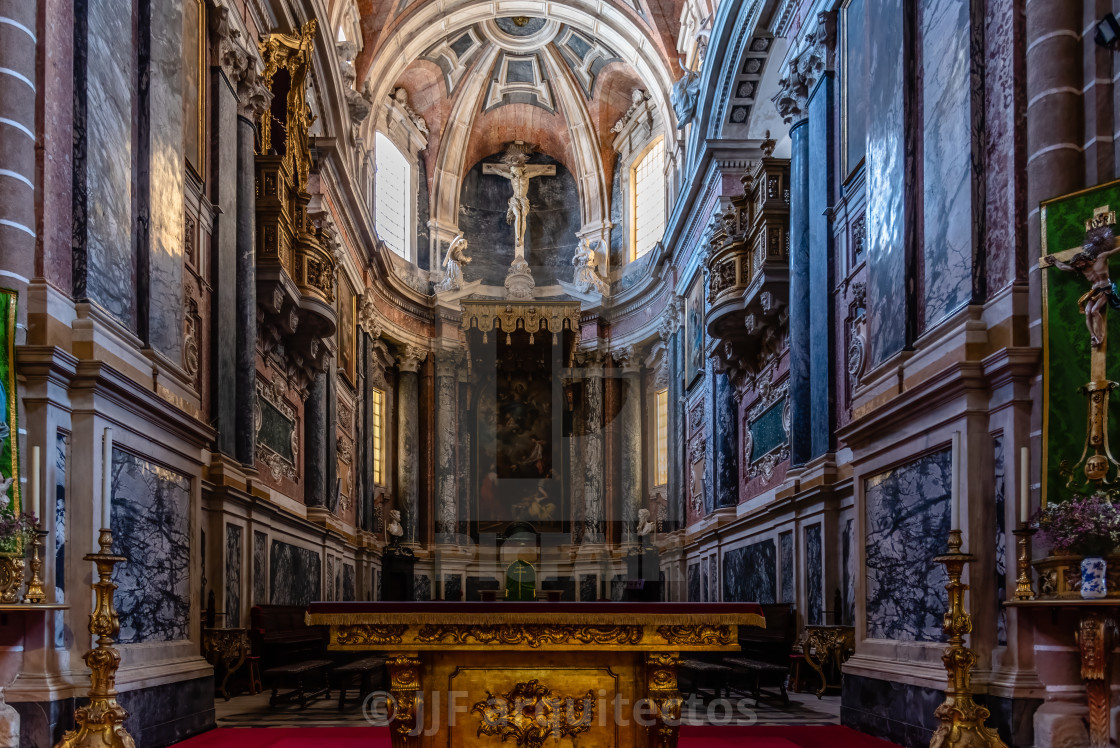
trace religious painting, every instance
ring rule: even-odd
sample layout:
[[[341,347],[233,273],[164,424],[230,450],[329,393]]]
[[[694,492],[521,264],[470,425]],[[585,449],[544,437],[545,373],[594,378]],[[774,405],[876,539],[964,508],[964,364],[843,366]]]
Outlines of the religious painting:
[[[686,387],[691,385],[704,368],[704,351],[705,345],[703,284],[702,277],[698,276],[694,281],[688,292],[685,302],[685,371]]]
[[[338,302],[339,306],[337,339],[338,347],[338,360],[339,370],[353,386],[356,382],[356,331],[355,326],[357,297],[348,281],[342,280],[339,284]]]
[[[0,490],[0,517],[12,517],[23,510],[20,488],[18,442],[15,436],[18,432],[16,400],[16,384],[14,346],[16,327],[16,316],[17,294],[0,289]],[[0,546],[0,554],[21,553],[20,542],[16,540],[7,545]]]
[[[1043,303],[1043,377],[1042,502],[1057,500],[1100,487],[1102,481],[1114,482],[1120,474],[1120,465],[1111,449],[1120,444],[1120,428],[1109,404],[1110,392],[1093,384],[1120,380],[1120,358],[1109,349],[1120,348],[1120,297],[1110,276],[1117,271],[1117,249],[1114,235],[1120,202],[1120,180],[1047,201],[1041,204],[1041,267]]]

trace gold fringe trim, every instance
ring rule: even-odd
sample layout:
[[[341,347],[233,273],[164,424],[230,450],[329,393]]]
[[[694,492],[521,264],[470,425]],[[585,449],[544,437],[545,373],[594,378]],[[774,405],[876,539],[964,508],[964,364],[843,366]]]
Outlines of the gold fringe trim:
[[[539,612],[513,612],[477,614],[463,614],[450,611],[424,613],[420,612],[305,613],[305,622],[309,625],[381,625],[404,624],[412,625],[433,624],[481,626],[486,625],[521,624],[602,625],[684,626],[697,625],[738,625],[766,627],[765,617],[758,614],[696,614],[674,615],[648,614],[561,613],[544,610]]]

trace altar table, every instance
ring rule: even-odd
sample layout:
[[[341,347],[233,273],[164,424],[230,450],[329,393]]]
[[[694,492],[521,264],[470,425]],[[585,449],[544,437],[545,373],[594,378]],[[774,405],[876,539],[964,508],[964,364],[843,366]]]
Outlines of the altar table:
[[[677,686],[677,668],[681,651],[738,651],[739,625],[766,626],[761,606],[751,603],[350,602],[311,603],[306,622],[330,627],[329,648],[338,651],[374,650],[386,653],[394,709],[390,726],[394,748],[478,748],[559,746],[565,748],[676,748],[682,698]]]

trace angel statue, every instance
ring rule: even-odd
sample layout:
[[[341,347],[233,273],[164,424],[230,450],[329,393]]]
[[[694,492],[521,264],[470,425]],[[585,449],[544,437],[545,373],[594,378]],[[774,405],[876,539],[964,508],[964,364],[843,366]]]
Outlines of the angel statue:
[[[445,273],[444,277],[436,286],[436,292],[453,291],[461,290],[463,284],[463,265],[470,263],[472,259],[464,254],[469,245],[461,232],[450,244],[444,261]]]
[[[595,292],[605,295],[609,293],[609,284],[598,272],[596,268],[598,263],[596,252],[586,238],[581,238],[572,262],[575,267],[573,282],[580,292],[585,293]]]

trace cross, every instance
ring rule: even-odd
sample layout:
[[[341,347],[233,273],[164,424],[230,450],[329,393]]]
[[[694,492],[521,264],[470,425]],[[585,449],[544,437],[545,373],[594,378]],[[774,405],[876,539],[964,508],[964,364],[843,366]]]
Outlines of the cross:
[[[518,259],[524,261],[524,243],[530,206],[527,196],[529,180],[534,177],[556,174],[556,167],[552,165],[527,165],[527,158],[524,154],[506,155],[502,163],[495,164],[489,163],[483,165],[483,173],[500,176],[511,181],[513,193],[508,203],[506,219],[508,224],[513,224],[515,229],[515,264]]]

